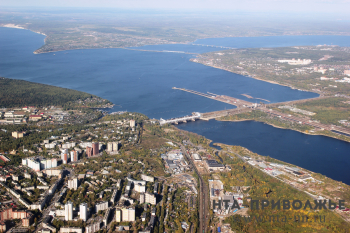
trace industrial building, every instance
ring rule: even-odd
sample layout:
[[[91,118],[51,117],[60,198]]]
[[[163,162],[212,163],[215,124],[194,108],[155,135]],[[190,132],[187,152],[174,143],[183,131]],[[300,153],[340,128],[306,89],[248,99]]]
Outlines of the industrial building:
[[[224,165],[219,163],[215,160],[206,160],[206,161],[205,165],[208,170],[211,171],[222,171],[226,168],[225,167]]]

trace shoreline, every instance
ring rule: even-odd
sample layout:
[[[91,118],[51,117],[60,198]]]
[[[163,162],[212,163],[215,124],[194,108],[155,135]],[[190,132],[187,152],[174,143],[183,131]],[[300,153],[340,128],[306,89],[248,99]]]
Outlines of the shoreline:
[[[288,36],[322,36],[326,35],[341,36],[350,36],[350,33],[344,32],[345,33],[326,34],[320,33],[322,34],[307,34],[299,33],[293,34],[271,35],[267,35],[245,36],[225,36],[203,37],[199,37],[195,39],[190,41],[180,42],[171,42],[163,44],[146,44],[139,47],[150,45],[159,45],[182,44],[189,44],[194,43],[198,40],[207,39],[228,38],[232,38],[265,37]],[[101,49],[116,48],[127,49],[131,47],[105,47],[93,48],[89,47],[91,48],[84,48],[78,49],[80,48],[68,49],[37,52],[41,48],[36,49],[33,53],[36,54],[56,52],[67,51],[71,50],[92,49]],[[34,31],[30,29],[24,27],[20,25],[14,24],[2,24],[0,27],[12,28],[17,29],[21,29],[28,30],[35,33],[46,36],[44,39],[44,43],[43,47],[46,43],[46,39],[48,35],[42,32]],[[293,89],[291,86],[273,81],[265,80],[264,79],[250,76],[247,76],[258,80],[268,82],[270,83],[289,87]],[[219,47],[221,46],[214,45],[200,44],[196,44],[199,46],[211,46],[220,48]],[[222,68],[211,66],[210,67],[216,68],[228,71],[237,74],[244,76],[246,75],[244,75],[227,70]],[[238,49],[236,48],[229,48],[232,49]],[[222,50],[218,50],[216,51],[220,51]]]
[[[231,120],[220,120],[217,118],[214,119],[218,121],[229,122],[237,122],[250,121],[254,121],[259,122],[272,126],[276,128],[287,130],[291,130],[308,135],[315,136],[323,136],[339,140],[350,143],[350,141],[349,141],[342,139],[334,137],[328,135],[320,134],[316,134],[308,133],[304,131],[298,130],[296,129],[286,128],[269,123],[262,121],[258,121],[253,119],[249,119]]]
[[[247,75],[241,74],[227,69],[216,66],[212,66],[198,62],[193,61],[193,59],[190,59],[190,61],[196,63],[204,65],[208,67],[216,68],[217,69],[224,70],[228,72],[243,76],[243,77],[255,79],[261,81],[267,82],[269,83],[278,85],[288,87],[294,90],[297,90],[309,92],[317,94],[320,96],[321,96],[321,94],[317,92],[310,90],[306,90],[298,89],[295,87],[287,84],[277,83],[279,82],[263,79],[262,78],[255,76],[257,75],[252,76],[251,74],[247,72],[249,74]]]
[[[47,35],[45,33],[41,32],[34,31],[30,29],[23,27],[19,25],[13,24],[4,24],[6,25],[1,25],[0,27],[10,28],[19,29],[28,30],[35,33],[46,36],[47,38]]]

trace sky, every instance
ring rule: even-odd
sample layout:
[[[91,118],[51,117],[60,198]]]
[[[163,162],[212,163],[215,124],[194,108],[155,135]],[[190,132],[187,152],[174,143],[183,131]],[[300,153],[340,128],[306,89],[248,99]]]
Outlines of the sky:
[[[189,10],[215,10],[234,11],[257,12],[295,12],[330,13],[334,14],[341,13],[349,13],[350,5],[350,0],[0,0],[0,7],[77,7],[108,8],[131,9],[150,9]]]

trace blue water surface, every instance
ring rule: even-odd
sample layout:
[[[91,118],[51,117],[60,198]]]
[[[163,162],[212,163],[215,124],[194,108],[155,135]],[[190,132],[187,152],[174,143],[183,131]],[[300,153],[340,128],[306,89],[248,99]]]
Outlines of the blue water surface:
[[[34,51],[43,45],[45,36],[25,30],[0,28],[0,75],[4,77],[25,80],[69,88],[94,94],[112,101],[115,105],[112,111],[126,110],[144,113],[151,118],[166,118],[177,117],[189,114],[195,111],[206,112],[234,108],[233,106],[178,90],[173,90],[172,87],[181,87],[202,92],[208,92],[227,95],[255,102],[261,101],[248,99],[241,94],[248,94],[256,98],[268,99],[271,103],[316,97],[315,93],[293,90],[287,87],[268,83],[188,61],[197,55],[187,53],[200,53],[217,50],[217,48],[187,44],[188,45],[171,45],[145,46],[137,49],[157,50],[162,52],[141,51],[121,49],[104,49],[74,50],[40,54],[33,54]],[[326,175],[337,180],[350,184],[349,153],[349,143],[321,136],[311,136],[292,131],[279,129],[256,122],[219,122],[213,121],[205,122],[201,121],[178,126],[180,128],[199,133],[217,142],[244,146],[260,154],[270,156]],[[285,36],[281,37],[225,38],[199,40],[194,43],[241,48],[250,47],[292,46],[297,45],[320,44],[336,44],[350,46],[350,41],[341,36],[310,36],[302,37]],[[180,51],[185,53],[175,53],[170,51]]]
[[[216,142],[232,145],[239,145],[245,147],[258,154],[278,159],[305,168],[314,172],[323,174],[335,180],[341,181],[350,185],[350,143],[335,139],[323,136],[308,135],[296,131],[277,128],[260,122],[251,121],[237,122],[226,122],[211,120],[209,122],[199,121],[180,124],[176,127],[180,129],[196,133]]]

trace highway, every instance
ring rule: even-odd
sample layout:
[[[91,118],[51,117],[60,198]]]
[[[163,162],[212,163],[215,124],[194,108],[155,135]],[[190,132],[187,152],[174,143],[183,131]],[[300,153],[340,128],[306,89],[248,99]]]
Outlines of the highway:
[[[181,144],[181,149],[183,153],[187,158],[189,162],[190,162],[196,173],[199,178],[200,183],[199,202],[199,233],[203,233],[207,232],[209,213],[208,208],[209,208],[208,203],[209,205],[208,193],[209,195],[208,190],[204,182],[202,177],[198,171],[191,158],[191,157],[184,146],[182,145]]]

